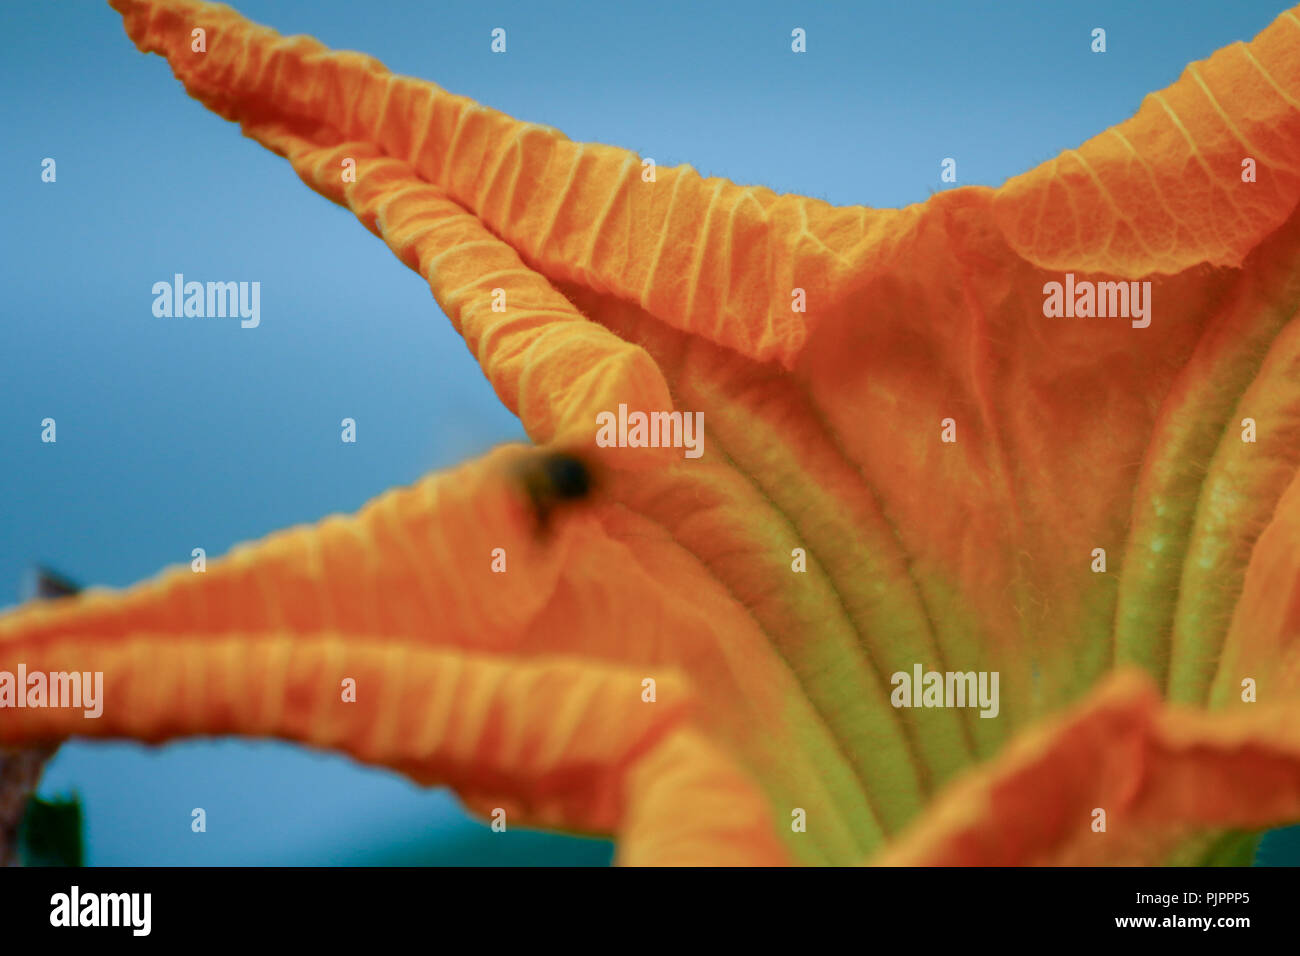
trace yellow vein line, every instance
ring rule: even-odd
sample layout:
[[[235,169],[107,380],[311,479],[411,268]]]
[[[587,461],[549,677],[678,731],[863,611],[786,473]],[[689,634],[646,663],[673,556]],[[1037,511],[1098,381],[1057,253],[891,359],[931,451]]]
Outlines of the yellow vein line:
[[[522,125],[516,125],[512,134],[507,141],[497,151],[497,155],[476,197],[477,210],[481,217],[486,217],[487,200],[490,196],[497,177],[509,153],[515,146],[519,137],[526,128]],[[506,199],[507,205],[502,211],[502,220],[506,219],[505,208],[508,208],[509,195]]]
[[[688,285],[683,318],[688,328],[693,325],[692,317],[704,256],[706,251],[709,229],[724,181],[719,179],[714,188],[700,229],[701,235],[695,246],[688,275]],[[725,271],[729,271],[729,248],[721,259],[721,268]]]
[[[1252,54],[1248,45],[1242,44],[1240,49],[1247,60],[1267,81],[1288,104],[1294,109],[1300,110],[1300,103],[1296,100],[1281,86]]]
[[[578,167],[585,148],[583,144],[578,144],[577,151],[570,166],[564,185],[558,194],[555,205],[536,241],[536,246],[539,257],[543,256],[546,244],[549,240],[562,209],[576,179]]]
[[[1068,149],[1067,153],[1075,157],[1085,171],[1093,181],[1119,220],[1129,225],[1133,233],[1141,244],[1146,252],[1154,258],[1156,254],[1138,229],[1134,225],[1130,217],[1123,212],[1115,200],[1112,194],[1086,159],[1077,149]]]
[[[581,267],[587,275],[587,283],[596,290],[609,284],[597,281],[595,261],[595,248],[599,237],[603,231],[607,220],[612,211],[613,204],[622,193],[625,187],[628,172],[637,166],[636,156],[629,155],[625,160],[609,194],[590,228],[590,235],[585,253],[586,264]]]
[[[1188,70],[1196,81],[1215,110],[1240,143],[1253,155],[1262,155],[1261,151],[1253,144],[1248,141],[1221,106],[1202,77],[1194,62],[1189,66]]]
[[[641,305],[649,311],[648,298],[648,292],[652,285],[662,250],[667,239],[672,231],[671,226],[673,212],[676,205],[678,189],[682,180],[685,176],[685,172],[679,168],[674,178],[668,206],[664,218],[657,244],[652,255],[650,265],[639,297]]]
[[[1179,224],[1179,217],[1168,204],[1159,185],[1159,181],[1152,166],[1142,156],[1122,133],[1117,126],[1113,126],[1110,130],[1125,146],[1142,167],[1153,187],[1153,191],[1159,199],[1164,210],[1172,222]]]
[[[468,283],[446,293],[445,298],[450,302],[461,295],[466,290],[473,289],[483,283],[514,275],[521,275],[536,278],[538,274],[527,268],[518,268],[497,271],[476,276]],[[465,248],[471,244],[456,248]]]

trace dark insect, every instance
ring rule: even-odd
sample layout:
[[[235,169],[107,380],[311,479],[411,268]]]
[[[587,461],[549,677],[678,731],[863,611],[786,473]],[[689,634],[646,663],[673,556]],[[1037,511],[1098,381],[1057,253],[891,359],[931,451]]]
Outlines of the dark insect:
[[[574,455],[566,452],[545,452],[530,456],[520,464],[518,471],[519,478],[532,506],[540,531],[547,531],[552,511],[560,504],[585,499],[590,494],[593,484],[591,472],[586,463]]]
[[[68,578],[46,567],[38,565],[29,572],[29,577],[26,583],[24,599],[49,599],[76,595],[81,589],[77,584]]]

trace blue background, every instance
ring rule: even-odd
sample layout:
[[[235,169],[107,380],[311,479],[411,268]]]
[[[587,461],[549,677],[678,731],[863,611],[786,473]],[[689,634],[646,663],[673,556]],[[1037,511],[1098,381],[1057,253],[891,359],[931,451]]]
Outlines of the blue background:
[[[87,584],[126,586],[205,547],[210,557],[278,528],[357,508],[375,494],[524,434],[494,395],[419,276],[407,270],[350,215],[306,189],[287,164],[187,97],[163,60],[137,52],[107,4],[6,2],[0,9],[4,318],[0,328],[0,605],[15,603],[23,570],[39,559]],[[253,20],[376,56],[395,71],[422,77],[519,117],[710,174],[844,203],[895,206],[923,200],[939,188],[940,160],[955,157],[960,184],[998,184],[1133,114],[1144,94],[1172,83],[1187,63],[1260,31],[1284,8],[1278,0],[1098,2],[718,3],[354,2],[245,0],[237,6]],[[393,774],[277,743],[214,740],[151,749],[132,744],[67,744],[45,774],[44,794],[78,790],[86,807],[90,864],[607,862],[609,843],[519,832],[496,836],[465,816],[447,792],[422,790]],[[151,286],[179,271],[195,279],[261,281],[262,327],[243,331],[236,320],[164,321],[153,317]],[[1300,858],[1295,829],[1266,849],[1275,860]],[[338,441],[342,417],[358,420],[358,444]],[[57,418],[58,444],[39,442],[39,421]],[[207,809],[208,833],[190,832],[190,808]],[[508,53],[490,53],[490,30],[507,29]],[[790,30],[807,29],[808,53],[790,53]],[[57,184],[40,182],[41,158],[57,160]],[[1091,31],[1107,29],[1108,53],[1090,53]]]

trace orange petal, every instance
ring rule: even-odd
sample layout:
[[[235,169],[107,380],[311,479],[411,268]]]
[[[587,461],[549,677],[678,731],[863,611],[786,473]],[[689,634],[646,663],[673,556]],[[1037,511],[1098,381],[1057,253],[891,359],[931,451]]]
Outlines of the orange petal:
[[[526,632],[542,646],[681,666],[702,696],[701,728],[736,753],[763,784],[777,814],[809,803],[810,833],[788,845],[807,860],[838,860],[878,845],[916,816],[929,796],[976,756],[993,755],[1013,732],[1086,691],[1118,660],[1146,666],[1176,700],[1204,701],[1239,596],[1252,579],[1246,565],[1297,461],[1292,320],[1300,303],[1295,14],[1286,14],[1255,40],[1196,65],[1128,122],[999,189],[962,188],[901,211],[842,209],[664,169],[649,183],[632,155],[512,120],[423,82],[391,76],[375,61],[253,26],[224,7],[120,0],[129,33],[142,48],[162,52],[192,94],[289,159],[312,187],[349,206],[409,264],[421,270],[502,395],[538,439],[582,442],[585,416],[627,394],[651,408],[698,408],[707,415],[707,458],[695,463],[661,455],[637,473],[610,475],[562,567],[521,585],[525,609],[553,591]],[[889,673],[913,663],[935,669],[1000,671],[1005,695],[1000,719],[889,707]],[[1091,282],[1151,275],[1152,325],[1045,317],[1042,290],[1066,269]],[[1259,408],[1264,441],[1241,448],[1235,422]],[[499,281],[520,314],[491,315],[483,298]],[[456,614],[476,614],[456,602],[492,595],[474,582],[448,599]],[[1255,151],[1259,182],[1241,182],[1239,150]],[[189,53],[189,28],[209,28],[209,53]],[[493,638],[513,647],[526,642],[515,619]],[[355,153],[359,181],[344,185],[336,166]],[[793,549],[807,550],[808,572],[792,573]],[[794,288],[808,293],[808,312],[790,310]],[[940,425],[951,417],[959,440],[940,442]],[[378,547],[386,562],[402,550],[399,538]],[[1099,548],[1110,556],[1104,572],[1088,567]]]
[[[1216,705],[1234,712],[1260,704],[1300,698],[1300,473],[1295,475],[1254,548],[1245,577],[1242,594],[1218,664],[1212,699]]]
[[[94,737],[126,736],[156,744],[180,736],[227,734],[270,736],[338,749],[366,762],[392,767],[423,783],[451,785],[475,808],[505,810],[506,825],[542,826],[607,834],[626,832],[619,855],[627,864],[688,863],[774,864],[787,861],[771,826],[770,812],[759,791],[730,758],[704,740],[689,721],[690,701],[680,680],[665,672],[658,675],[665,700],[642,702],[640,672],[574,660],[532,661],[415,646],[399,641],[324,633],[308,637],[239,634],[189,638],[141,633],[116,643],[94,638],[5,642],[4,653],[51,671],[103,672],[102,716],[92,719],[64,708],[16,708],[0,724],[0,741],[54,739],[69,733]],[[344,701],[342,686],[346,679],[355,680],[355,701]]]
[[[672,408],[672,402],[662,375],[643,349],[623,341],[584,317],[542,277],[524,265],[515,251],[435,187],[421,181],[405,162],[385,157],[374,145],[356,141],[320,147],[279,123],[263,123],[247,129],[261,141],[287,157],[307,183],[330,198],[351,208],[362,222],[382,237],[403,261],[428,279],[432,292],[465,339],[505,405],[519,415],[533,440],[594,450],[596,413],[623,403],[633,408]],[[342,181],[344,160],[355,162],[355,180]],[[615,466],[625,464],[626,455],[606,456]]]
[[[225,7],[192,0],[112,0],[138,48],[165,56],[190,93],[224,117],[244,123],[247,134],[266,143],[260,121],[280,120],[310,132],[321,147],[357,140],[411,166],[417,175],[470,212],[550,277],[582,283],[640,304],[661,319],[757,358],[790,361],[806,337],[806,316],[790,311],[791,288],[839,284],[883,252],[876,249],[916,211],[840,209],[823,202],[701,177],[689,166],[655,169],[655,182],[644,181],[642,160],[629,152],[605,145],[572,143],[555,129],[521,122],[426,82],[390,74],[377,60],[354,53],[331,51],[307,36],[284,38]],[[197,56],[190,51],[190,29],[197,24],[208,30],[207,53]]]
[[[240,631],[298,636],[326,632],[381,636],[400,635],[422,642],[510,648],[551,599],[557,584],[560,556],[571,538],[552,544],[538,540],[528,499],[513,474],[536,451],[508,445],[479,461],[384,494],[352,517],[331,516],[318,524],[277,533],[256,544],[237,546],[227,558],[210,562],[202,574],[181,566],[125,591],[87,590],[76,598],[31,603],[0,619],[0,648],[17,639],[37,644],[75,636],[116,640],[138,632],[213,635]],[[491,547],[503,547],[520,566],[532,563],[531,573],[511,581],[511,602],[500,601],[501,577],[491,572]]]
[[[1155,864],[1191,834],[1220,827],[1263,828],[1300,819],[1300,707],[1295,702],[1226,716],[1163,704],[1150,679],[1136,672],[1117,673],[1070,714],[1022,736],[995,761],[956,782],[910,830],[873,861],[883,865],[1040,865]],[[1094,829],[1098,809],[1104,812],[1104,832]]]
[[[1135,277],[1157,272],[1176,273],[1200,263],[1236,267],[1263,238],[1289,218],[1300,195],[1300,19],[1294,10],[1284,12],[1249,44],[1237,42],[1188,67],[1179,81],[1168,89],[1146,96],[1137,115],[1007,183],[998,192],[994,211],[1011,244],[1022,257],[1046,268],[1103,272]],[[1242,182],[1243,160],[1254,160],[1257,182]]]
[[[392,749],[371,749],[369,723],[331,730],[339,678],[320,674],[344,649],[373,650],[384,660],[431,651],[499,655],[520,665],[554,656],[633,669],[637,704],[643,678],[655,678],[664,700],[691,693],[672,676],[684,665],[708,696],[698,715],[699,727],[761,779],[778,821],[798,805],[818,822],[818,833],[798,846],[810,862],[865,849],[883,832],[831,730],[800,690],[799,676],[770,648],[742,605],[700,571],[698,562],[662,531],[610,505],[579,501],[556,515],[548,532],[541,535],[516,471],[537,452],[508,446],[481,460],[387,493],[351,517],[337,516],[239,547],[198,574],[180,567],[123,592],[89,590],[74,598],[30,604],[0,618],[0,671],[105,670],[114,721],[85,719],[78,710],[4,710],[0,741],[31,744],[73,735],[120,733],[149,741],[182,733],[280,735],[328,746],[412,772]],[[703,757],[719,746],[698,741],[673,745],[662,765],[702,798],[722,778]],[[308,658],[293,686],[283,684],[290,659]],[[503,549],[506,573],[492,572],[494,548]],[[675,587],[692,581],[692,600],[681,601]],[[243,653],[272,662],[249,670]],[[669,796],[655,783],[656,805]],[[619,537],[637,541],[634,553]]]

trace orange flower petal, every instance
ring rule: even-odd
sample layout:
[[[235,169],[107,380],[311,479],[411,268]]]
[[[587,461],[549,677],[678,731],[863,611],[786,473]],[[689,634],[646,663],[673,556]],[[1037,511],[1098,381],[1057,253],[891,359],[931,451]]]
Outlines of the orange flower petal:
[[[1211,700],[1216,706],[1234,710],[1255,706],[1242,696],[1252,689],[1257,703],[1300,699],[1300,504],[1300,475],[1296,473],[1255,545],[1245,577],[1242,592],[1218,666]]]
[[[124,736],[157,744],[179,736],[234,734],[276,737],[341,750],[361,760],[394,768],[420,782],[450,785],[486,815],[501,807],[507,825],[539,826],[608,834],[626,831],[619,850],[624,863],[786,863],[762,795],[727,755],[704,740],[689,720],[690,702],[679,679],[660,672],[665,701],[642,702],[640,673],[576,660],[532,661],[415,646],[401,641],[321,633],[310,637],[247,633],[179,639],[173,634],[134,633],[118,642],[92,638],[6,643],[5,653],[52,671],[103,672],[103,716],[86,720],[80,711],[57,708],[19,708],[0,724],[0,741],[55,739],[67,734],[96,737]],[[345,703],[341,687],[346,678],[355,681],[355,701]]]
[[[1164,705],[1149,678],[1136,672],[1117,673],[1068,716],[1027,733],[990,764],[959,780],[916,825],[873,861],[883,865],[1040,865],[1155,864],[1190,834],[1220,827],[1263,828],[1300,819],[1300,705],[1265,707],[1227,717],[1188,708]],[[1104,832],[1094,829],[1098,809],[1104,812]]]
[[[677,799],[657,779],[725,794],[710,748],[725,750],[761,783],[776,821],[804,807],[810,829],[787,846],[807,862],[853,860],[902,830],[960,769],[1098,682],[1116,660],[1144,665],[1177,700],[1204,703],[1226,638],[1229,661],[1285,659],[1290,603],[1238,604],[1294,570],[1278,532],[1261,534],[1296,467],[1293,317],[1300,306],[1300,179],[1297,174],[1300,37],[1289,13],[1253,41],[1196,65],[1128,122],[999,189],[963,188],[901,211],[845,209],[699,177],[686,166],[642,180],[636,156],[515,121],[419,81],[391,76],[375,61],[253,26],[224,6],[117,0],[138,46],[163,53],[192,94],[292,161],[308,184],[348,206],[429,282],[497,389],[539,441],[590,444],[591,415],[621,400],[706,413],[706,458],[604,456],[606,482],[545,547],[530,538],[526,509],[486,463],[385,498],[351,522],[330,521],[233,557],[202,583],[167,581],[112,599],[90,597],[0,620],[0,646],[44,655],[87,640],[125,648],[160,635],[311,640],[344,632],[368,649],[377,636],[444,653],[578,654],[600,674],[613,663],[683,672],[699,698],[698,727],[662,753],[643,788],[654,806]],[[1102,725],[1156,755],[1172,781],[1221,774],[1223,760],[1179,757],[1184,723],[1155,715],[1152,692],[1121,683],[1081,719],[987,771],[1015,777],[1008,797],[1026,854],[1086,856],[1062,814],[1099,794],[1119,802],[1115,859],[1164,845],[1135,824],[1160,818],[1209,827],[1293,812],[1290,804],[1186,803],[1157,781],[1146,799],[1063,774],[1055,803],[1026,804],[1029,774],[1096,763]],[[1005,693],[1000,717],[889,706],[889,674],[915,663],[928,669],[999,671]],[[1070,270],[1091,281],[1150,276],[1152,323],[1045,317],[1043,286]],[[925,846],[970,848],[970,835],[947,801]],[[647,860],[666,814],[628,812],[625,830]],[[500,540],[526,573],[494,581],[481,554]],[[1193,737],[1221,749],[1220,719],[1187,716]],[[1273,749],[1262,766],[1286,779],[1290,746],[1259,730]],[[1262,439],[1242,444],[1235,422],[1258,414]],[[1258,154],[1259,182],[1241,182],[1239,152]],[[499,287],[517,307],[493,314],[486,297]],[[190,28],[209,30],[207,54],[189,52]],[[335,179],[346,156],[357,158],[357,183]],[[681,857],[724,851],[690,837]],[[1104,574],[1088,567],[1098,547],[1110,556]],[[790,309],[796,287],[808,293],[808,312]],[[951,418],[959,439],[941,443],[940,423]],[[794,549],[807,551],[807,572],[791,571]],[[1251,615],[1275,628],[1254,640]],[[138,654],[122,672],[151,668]]]
[[[1300,196],[1300,19],[1295,10],[1285,11],[1250,43],[1235,43],[1190,66],[1175,85],[1147,96],[1136,116],[1031,171],[1009,180],[998,192],[994,211],[1011,244],[1022,257],[1046,268],[1111,273],[1134,278],[1155,272],[1176,273],[1201,263],[1237,267],[1266,236],[1289,218]],[[1254,160],[1257,180],[1242,182],[1243,160]]]

